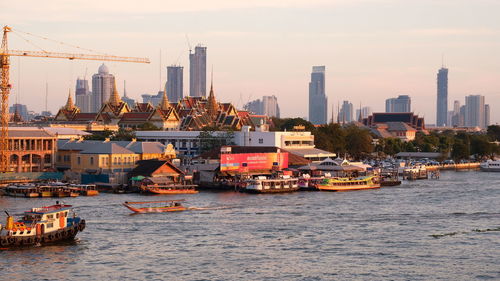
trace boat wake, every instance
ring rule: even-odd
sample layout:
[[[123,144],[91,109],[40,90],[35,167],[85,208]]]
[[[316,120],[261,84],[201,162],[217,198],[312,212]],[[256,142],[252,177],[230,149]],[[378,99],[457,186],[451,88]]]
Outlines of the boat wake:
[[[227,209],[234,208],[234,206],[215,206],[213,207],[188,207],[188,210],[216,210]]]

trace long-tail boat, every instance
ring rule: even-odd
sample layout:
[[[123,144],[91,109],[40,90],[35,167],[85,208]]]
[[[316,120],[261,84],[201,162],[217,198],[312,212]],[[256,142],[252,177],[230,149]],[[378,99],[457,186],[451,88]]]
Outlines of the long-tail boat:
[[[74,213],[70,214],[72,205],[59,204],[58,202],[54,205],[45,207],[35,208],[25,212],[23,218],[15,222],[13,217],[7,213],[7,220],[6,225],[0,225],[0,247],[4,248],[24,246],[32,246],[46,244],[66,240],[70,240],[74,239],[78,232],[83,231],[86,225],[85,221],[79,217]]]
[[[324,179],[323,182],[317,185],[318,189],[322,191],[345,191],[356,190],[371,189],[380,188],[381,186],[378,180],[378,177],[372,176],[362,176],[364,177],[353,178],[355,179],[343,178],[336,178]]]
[[[194,194],[199,192],[195,189],[196,185],[173,184],[154,184],[152,185],[141,185],[139,188],[142,193],[163,194]]]
[[[167,212],[171,212],[184,211],[188,209],[180,203],[186,201],[184,199],[177,200],[156,201],[136,202],[124,202],[123,205],[135,213],[148,213]],[[135,207],[131,205],[148,204],[158,204],[161,203],[166,203],[158,206]]]

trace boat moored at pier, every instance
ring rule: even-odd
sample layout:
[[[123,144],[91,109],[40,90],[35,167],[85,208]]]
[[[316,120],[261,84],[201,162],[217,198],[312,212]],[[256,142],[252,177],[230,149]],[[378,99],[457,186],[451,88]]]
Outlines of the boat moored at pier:
[[[66,240],[70,240],[74,239],[78,232],[83,231],[86,225],[85,221],[72,212],[72,206],[63,204],[56,203],[55,205],[45,207],[35,208],[25,212],[21,220],[15,222],[13,217],[7,213],[7,221],[5,225],[0,225],[0,247],[4,248],[24,246],[30,246],[41,245]]]
[[[264,176],[259,176],[255,178],[246,180],[243,182],[243,186],[241,191],[251,193],[270,193],[293,192],[299,190],[298,183],[298,179],[290,177],[286,175],[279,178],[268,178]]]
[[[381,186],[378,180],[378,177],[374,176],[364,176],[362,177],[358,177],[353,179],[345,178],[338,178],[324,179],[322,183],[318,185],[318,189],[322,191],[344,191],[359,190],[380,188]]]
[[[481,171],[490,172],[500,172],[500,160],[487,160],[487,161],[480,163],[480,167]]]

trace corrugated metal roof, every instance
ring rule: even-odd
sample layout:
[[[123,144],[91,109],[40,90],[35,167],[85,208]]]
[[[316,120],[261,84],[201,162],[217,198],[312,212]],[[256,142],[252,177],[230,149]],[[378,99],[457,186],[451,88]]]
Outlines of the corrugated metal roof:
[[[80,152],[82,154],[134,154],[134,152],[119,145],[115,143],[107,142],[105,143],[101,143],[97,145],[94,145]]]

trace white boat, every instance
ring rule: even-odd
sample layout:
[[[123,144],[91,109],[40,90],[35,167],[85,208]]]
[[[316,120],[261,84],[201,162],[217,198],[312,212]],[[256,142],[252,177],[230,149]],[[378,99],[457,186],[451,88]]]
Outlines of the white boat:
[[[482,171],[489,172],[500,172],[500,160],[488,160],[485,162],[480,163],[480,168]]]
[[[299,190],[298,183],[298,178],[292,178],[288,176],[284,176],[279,178],[275,178],[269,179],[263,176],[259,176],[259,177],[245,181],[244,184],[244,189],[241,191],[252,193],[268,193],[289,192],[293,192]]]

